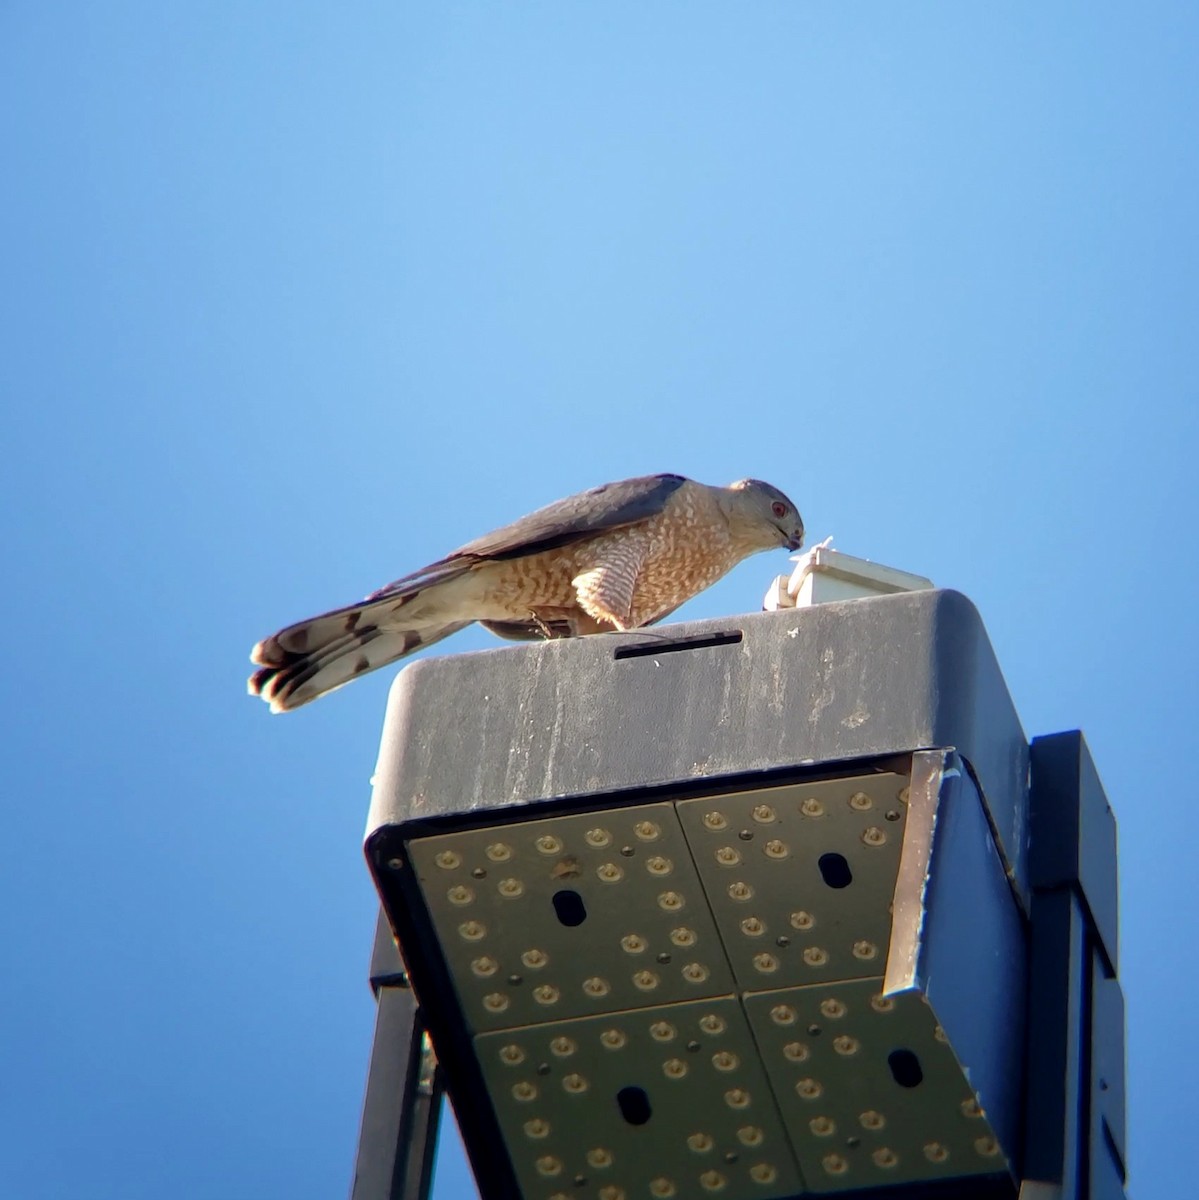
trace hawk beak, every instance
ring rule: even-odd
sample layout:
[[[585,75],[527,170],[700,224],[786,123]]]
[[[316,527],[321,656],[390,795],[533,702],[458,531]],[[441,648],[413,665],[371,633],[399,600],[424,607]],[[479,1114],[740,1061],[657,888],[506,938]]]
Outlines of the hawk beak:
[[[789,539],[786,544],[787,548],[792,552],[800,550],[802,548],[804,537],[803,531],[801,530]]]

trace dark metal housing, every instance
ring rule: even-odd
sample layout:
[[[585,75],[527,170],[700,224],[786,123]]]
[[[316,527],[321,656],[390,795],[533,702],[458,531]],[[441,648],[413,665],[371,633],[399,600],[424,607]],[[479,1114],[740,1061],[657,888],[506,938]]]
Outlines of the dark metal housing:
[[[365,848],[388,921],[375,960],[400,944],[404,966],[372,969],[381,1006],[360,1142],[355,1200],[425,1195],[439,1081],[419,1035],[428,1026],[483,1196],[617,1200],[641,1196],[785,1197],[811,1194],[1015,1196],[1026,1183],[1062,1199],[1124,1194],[1123,1013],[1117,971],[1115,825],[1080,734],[1026,740],[976,609],[956,592],[928,591],[416,662],[399,675],[390,699]]]

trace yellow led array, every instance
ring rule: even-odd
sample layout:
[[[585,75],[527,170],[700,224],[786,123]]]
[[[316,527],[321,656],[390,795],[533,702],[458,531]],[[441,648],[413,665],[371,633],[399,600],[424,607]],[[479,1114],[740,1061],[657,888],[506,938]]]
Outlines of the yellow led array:
[[[766,1200],[801,1188],[752,1040],[735,999],[678,1004],[642,1013],[631,1012],[484,1035],[475,1041],[512,1150],[513,1160],[529,1196],[552,1197],[557,1189],[535,1190],[532,1180],[570,1182],[572,1200],[584,1192],[598,1197],[605,1186],[632,1197],[718,1194],[731,1200],[752,1196]],[[655,1125],[654,1154],[648,1157],[640,1127],[621,1117],[612,1097],[623,1088],[638,1090]]]
[[[413,841],[410,849],[519,1179],[530,1200],[620,1200],[717,1195],[723,1200],[773,1200],[807,1191],[837,1192],[918,1179],[989,1173],[1004,1168],[1002,1151],[935,1018],[917,995],[882,995],[890,935],[890,912],[910,797],[904,776],[885,773],[546,819]]]
[[[431,837],[412,843],[413,862],[439,929],[452,920],[453,936],[442,941],[469,1022],[482,1030],[553,1018],[587,1015],[609,1008],[627,1008],[731,992],[732,980],[695,868],[672,804],[659,804],[602,814],[564,816],[513,827]]]

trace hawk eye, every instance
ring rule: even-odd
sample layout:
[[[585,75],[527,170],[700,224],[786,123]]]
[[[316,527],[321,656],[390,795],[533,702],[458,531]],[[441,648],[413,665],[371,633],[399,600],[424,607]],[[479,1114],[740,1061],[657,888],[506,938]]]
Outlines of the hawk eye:
[[[772,509],[773,515],[777,518],[782,518],[786,512],[786,507],[782,502],[776,501],[772,504]]]

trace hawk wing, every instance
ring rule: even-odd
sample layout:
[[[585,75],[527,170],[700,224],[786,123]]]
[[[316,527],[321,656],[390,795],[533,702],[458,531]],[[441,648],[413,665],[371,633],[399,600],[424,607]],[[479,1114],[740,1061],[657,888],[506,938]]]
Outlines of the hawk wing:
[[[586,540],[600,533],[638,523],[660,514],[669,498],[687,479],[677,474],[658,474],[605,484],[555,502],[501,528],[468,543],[441,560],[390,583],[366,598],[373,601],[397,593],[403,594],[460,575],[476,563],[487,560],[507,560],[536,554]],[[500,636],[526,636],[512,632]]]

